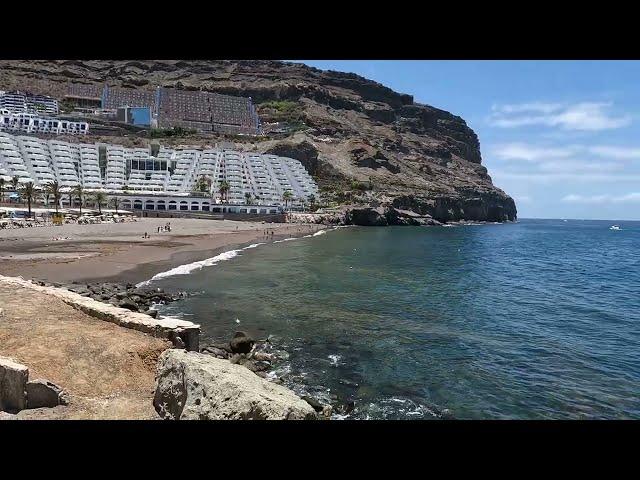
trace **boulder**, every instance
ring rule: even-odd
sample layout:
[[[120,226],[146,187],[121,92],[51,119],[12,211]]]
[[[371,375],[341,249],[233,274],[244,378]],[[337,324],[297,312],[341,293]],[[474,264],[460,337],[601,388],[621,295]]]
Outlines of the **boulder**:
[[[441,223],[433,218],[429,215],[422,215],[413,211],[391,207],[386,210],[385,214],[389,225],[412,225],[416,226],[423,225],[441,225]]]
[[[252,359],[256,361],[270,362],[273,361],[273,355],[270,354],[265,352],[254,352],[252,356]]]
[[[309,396],[302,396],[301,398],[306,402],[317,412],[322,412],[325,406],[320,402],[314,398]]]
[[[26,386],[28,379],[29,371],[27,367],[18,363],[12,359],[4,357],[0,357],[0,411],[10,411],[8,412],[18,411],[26,408]]]
[[[371,226],[386,226],[388,222],[383,208],[379,207],[378,208],[367,207],[363,208],[354,208],[347,211],[345,217],[345,223],[350,225]]]
[[[156,376],[156,387],[153,405],[161,417],[167,419],[199,419],[210,420],[231,419],[288,420],[316,419],[317,415],[312,407],[288,389],[263,379],[242,366],[208,355],[172,349],[162,353],[159,358]]]
[[[244,332],[239,331],[234,334],[234,336],[230,342],[230,348],[233,353],[249,353],[253,347],[255,340],[249,336]]]
[[[138,310],[138,306],[136,302],[131,299],[127,297],[125,297],[118,303],[118,307],[125,308],[132,311],[137,312]]]
[[[213,355],[219,358],[228,358],[229,354],[228,351],[218,348],[214,346],[208,346],[201,349],[201,353],[204,353]]]
[[[45,407],[54,407],[60,405],[65,405],[68,403],[66,395],[62,388],[55,384],[46,380],[41,379],[37,379],[32,381],[28,381],[26,384],[27,408],[31,409]]]

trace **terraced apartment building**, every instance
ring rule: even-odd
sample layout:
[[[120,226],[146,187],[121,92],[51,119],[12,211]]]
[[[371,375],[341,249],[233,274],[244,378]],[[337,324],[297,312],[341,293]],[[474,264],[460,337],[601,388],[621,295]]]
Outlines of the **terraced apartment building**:
[[[56,180],[65,192],[79,184],[88,190],[104,190],[107,194],[142,199],[138,202],[130,200],[131,207],[153,210],[169,209],[169,202],[180,206],[181,197],[190,196],[203,197],[187,209],[192,210],[208,210],[210,205],[224,202],[231,205],[283,205],[285,191],[291,191],[292,205],[299,206],[313,196],[318,197],[318,187],[299,160],[279,156],[237,151],[226,147],[198,149],[188,147],[172,149],[133,148],[99,143],[71,143],[0,132],[0,174],[8,181],[16,175],[21,183],[34,182],[35,186],[42,187]],[[224,181],[229,189],[224,196],[219,192]]]

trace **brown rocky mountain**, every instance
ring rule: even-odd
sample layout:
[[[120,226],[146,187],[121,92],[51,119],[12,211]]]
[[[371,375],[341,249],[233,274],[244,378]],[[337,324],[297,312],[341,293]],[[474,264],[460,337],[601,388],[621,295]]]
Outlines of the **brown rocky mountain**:
[[[62,97],[69,82],[100,83],[145,89],[160,86],[202,90],[253,97],[263,122],[281,122],[287,126],[288,132],[270,135],[262,139],[243,140],[252,149],[277,153],[302,160],[318,182],[325,198],[350,206],[354,211],[350,218],[353,223],[423,223],[429,216],[438,221],[472,220],[477,221],[496,221],[515,220],[517,212],[513,199],[496,187],[482,164],[478,137],[460,117],[434,107],[415,103],[411,95],[397,93],[387,87],[354,74],[320,70],[299,64],[274,61],[214,61],[194,60],[128,61],[87,60],[0,61],[0,89],[20,89]],[[211,137],[190,137],[188,143],[211,142]]]

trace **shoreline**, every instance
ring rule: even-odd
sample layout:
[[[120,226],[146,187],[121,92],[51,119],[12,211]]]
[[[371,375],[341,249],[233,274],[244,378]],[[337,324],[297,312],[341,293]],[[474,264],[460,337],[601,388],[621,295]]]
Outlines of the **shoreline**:
[[[220,220],[171,219],[172,232],[153,233],[156,227],[167,223],[147,218],[127,224],[79,225],[33,228],[0,232],[0,274],[4,275],[51,282],[69,282],[90,283],[95,282],[138,283],[148,280],[157,274],[182,265],[204,260],[229,250],[241,248],[254,243],[271,242],[291,237],[296,238],[330,228],[320,224],[274,224]],[[142,239],[143,233],[152,231],[150,238]]]

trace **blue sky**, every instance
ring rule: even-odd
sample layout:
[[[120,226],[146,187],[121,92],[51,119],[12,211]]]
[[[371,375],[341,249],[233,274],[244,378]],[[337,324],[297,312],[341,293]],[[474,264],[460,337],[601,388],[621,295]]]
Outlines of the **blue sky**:
[[[399,92],[412,94],[417,102],[429,104],[463,117],[479,136],[483,161],[495,184],[515,198],[520,218],[640,219],[640,61],[335,61],[301,61],[317,68],[353,72],[381,83]]]

